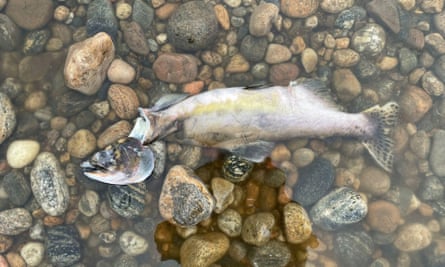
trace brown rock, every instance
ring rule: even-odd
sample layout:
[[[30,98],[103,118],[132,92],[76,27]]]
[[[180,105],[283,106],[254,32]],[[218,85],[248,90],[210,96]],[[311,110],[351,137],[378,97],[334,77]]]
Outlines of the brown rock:
[[[268,46],[265,57],[265,61],[269,64],[273,64],[282,63],[289,60],[292,56],[292,54],[288,47],[284,46],[285,45],[275,44],[273,43]]]
[[[248,62],[243,56],[244,55],[237,53],[239,54],[235,54],[230,60],[226,68],[226,72],[229,73],[241,73],[246,72],[249,70],[250,66]]]
[[[362,91],[360,82],[358,81],[356,77],[351,70],[347,69],[336,69],[333,74],[333,85],[340,100],[347,102],[350,101],[359,95]]]
[[[223,60],[220,54],[217,53],[212,51],[206,50],[201,54],[201,58],[205,64],[207,64],[213,67],[214,67],[221,64]]]
[[[109,67],[108,71],[107,72],[108,79],[114,83],[128,84],[128,83],[132,82],[136,75],[136,72],[134,68],[129,64],[123,60],[121,59],[114,59]]]
[[[290,17],[297,18],[305,18],[313,14],[317,9],[319,4],[319,0],[281,0],[281,11],[286,15]]]
[[[193,56],[185,54],[166,53],[159,56],[156,60],[153,65],[153,69],[157,77],[161,80],[166,82],[177,83],[184,83],[192,81],[197,77],[198,71],[197,64],[198,60]]]
[[[400,33],[400,22],[399,15],[397,7],[397,3],[394,1],[378,0],[374,0],[370,2],[366,5],[367,11],[372,15],[376,17],[386,25],[390,29],[395,33]]]
[[[350,67],[355,65],[360,61],[360,57],[359,53],[351,49],[338,49],[340,50],[336,50],[333,54],[333,63],[340,67]]]
[[[52,17],[53,13],[53,1],[49,0],[35,0],[31,1],[21,0],[9,0],[5,11],[9,18],[10,18],[19,26],[27,30],[33,30],[41,28],[49,22]]]
[[[84,94],[89,95],[95,94],[100,88],[106,76],[106,73],[109,66],[115,55],[115,50],[113,42],[110,36],[105,33],[101,32],[81,42],[75,44],[70,47],[68,53],[66,60],[64,71],[65,82],[67,86]]]
[[[209,232],[211,233],[200,234],[194,235],[187,239],[181,246],[180,251],[181,266],[186,267],[201,267],[210,266],[221,258],[225,255],[229,248],[230,242],[228,238],[224,234],[217,232]]]
[[[360,176],[360,191],[371,193],[373,195],[381,195],[386,193],[389,189],[391,185],[391,181],[389,175],[380,168],[374,167],[366,167],[362,172]]]
[[[301,243],[305,241],[311,236],[312,230],[311,221],[307,213],[303,207],[296,203],[289,203],[284,206],[283,211],[284,228],[286,236],[287,241],[293,244],[297,244]]]
[[[415,28],[410,28],[408,32],[408,36],[406,38],[406,42],[412,47],[418,50],[422,50],[425,44],[425,37],[423,32]]]
[[[368,212],[366,220],[369,226],[374,230],[387,234],[394,232],[398,226],[401,222],[401,216],[400,211],[398,207],[392,203],[384,200],[378,200],[373,202],[368,205]]]
[[[396,238],[394,242],[394,246],[398,249],[405,252],[416,251],[420,250],[429,246],[432,240],[432,235],[426,226],[418,223],[412,223],[414,224],[409,224],[402,227],[398,232]]]
[[[37,81],[42,79],[49,73],[53,70],[57,70],[62,63],[64,59],[64,53],[58,52],[49,52],[31,56],[27,56],[23,58],[20,62],[18,66],[19,76],[20,80],[24,82],[30,82]],[[35,66],[39,66],[38,68]]]
[[[167,19],[175,12],[179,5],[180,4],[174,3],[167,3],[163,5],[160,8],[156,9],[155,14],[156,12],[156,17],[162,20],[166,20]]]
[[[219,4],[218,4],[214,6],[214,9],[216,17],[219,23],[224,30],[229,30],[230,28],[230,19],[229,14],[227,10],[223,5]]]
[[[301,62],[306,73],[310,73],[316,70],[316,69],[318,62],[318,56],[316,52],[311,48],[307,48],[303,50],[301,54]]]
[[[399,101],[401,118],[406,122],[411,122],[413,123],[418,121],[431,109],[432,105],[432,99],[425,91],[418,87],[410,85],[404,89],[400,97]]]
[[[250,34],[254,36],[263,36],[267,35],[270,31],[273,23],[278,16],[279,9],[275,4],[269,3],[262,3],[254,9],[250,18],[249,29]]]
[[[283,63],[279,64],[276,64],[271,67],[269,73],[269,79],[272,83],[276,85],[280,85],[284,86],[289,85],[289,82],[295,80],[298,76],[300,73],[300,69],[299,71],[298,66],[292,63]]]
[[[9,237],[4,235],[0,235],[0,253],[4,253],[5,252],[12,246],[13,242],[13,241],[12,237]],[[1,263],[0,266],[2,266]]]
[[[72,135],[68,141],[67,146],[67,150],[70,155],[77,158],[83,158],[90,154],[95,150],[96,146],[96,139],[93,133],[86,129],[79,129],[73,136]]]
[[[202,91],[202,90],[204,87],[204,82],[202,81],[192,81],[192,82],[185,84],[184,85],[182,89],[183,92],[189,94],[194,95],[192,94],[197,94]]]
[[[121,120],[110,126],[103,132],[100,135],[97,140],[97,146],[101,149],[115,142],[120,139],[128,136],[130,132],[132,127],[130,123],[129,122],[125,120]]]
[[[142,55],[146,55],[148,54],[150,50],[142,28],[137,22],[133,21],[129,22],[125,21],[121,21],[120,23],[120,27],[123,33],[123,35],[125,42],[132,51],[138,54]]]
[[[135,117],[138,113],[138,107],[140,106],[138,98],[134,90],[127,86],[119,84],[114,84],[109,87],[108,93],[108,100],[112,108],[116,113],[117,116],[122,119],[131,119]]]

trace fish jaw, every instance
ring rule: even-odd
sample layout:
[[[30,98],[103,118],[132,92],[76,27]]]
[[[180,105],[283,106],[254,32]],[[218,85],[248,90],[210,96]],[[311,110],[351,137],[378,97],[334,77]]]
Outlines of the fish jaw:
[[[154,167],[154,156],[152,151],[147,147],[142,145],[142,142],[134,138],[129,137],[107,147],[103,150],[96,153],[88,160],[81,163],[81,167],[84,175],[91,179],[101,182],[110,184],[123,185],[141,182],[151,175]]]

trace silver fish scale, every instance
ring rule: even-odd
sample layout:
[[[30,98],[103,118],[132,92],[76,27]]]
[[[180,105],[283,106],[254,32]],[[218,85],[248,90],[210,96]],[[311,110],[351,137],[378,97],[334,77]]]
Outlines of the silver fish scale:
[[[253,163],[249,161],[234,155],[231,155],[224,161],[222,169],[223,169],[223,174],[224,178],[232,182],[240,182],[245,180],[250,174],[253,168]]]

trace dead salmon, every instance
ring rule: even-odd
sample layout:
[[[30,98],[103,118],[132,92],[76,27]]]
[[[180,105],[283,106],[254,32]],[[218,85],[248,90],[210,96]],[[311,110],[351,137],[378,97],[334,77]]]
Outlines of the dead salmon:
[[[382,106],[374,106],[360,113],[348,113],[340,111],[332,99],[329,89],[320,80],[308,79],[291,82],[288,86],[275,86],[258,89],[248,89],[240,87],[217,89],[191,96],[177,95],[169,95],[162,98],[151,108],[139,110],[140,114],[131,133],[129,138],[148,144],[156,140],[162,139],[183,144],[223,149],[251,161],[260,162],[269,155],[276,142],[299,137],[310,137],[349,136],[360,140],[378,164],[386,171],[391,171],[393,162],[393,142],[391,136],[392,130],[397,121],[398,103],[390,102]],[[107,179],[107,182],[129,183],[144,180],[151,172],[148,165],[143,172],[138,171],[138,177],[129,177],[130,171],[124,173],[120,172],[116,179]],[[90,178],[104,181],[103,177],[116,175],[99,166],[96,171],[91,167],[85,174]],[[148,154],[138,147],[143,162],[149,161]]]

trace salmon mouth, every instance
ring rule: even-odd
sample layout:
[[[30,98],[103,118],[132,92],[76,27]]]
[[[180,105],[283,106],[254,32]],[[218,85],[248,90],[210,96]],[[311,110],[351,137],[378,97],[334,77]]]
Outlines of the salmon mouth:
[[[117,184],[121,185],[141,182],[151,175],[154,167],[154,155],[150,148],[144,146],[140,140],[131,137],[127,137],[118,141],[117,142],[94,154],[87,160],[81,163],[80,166],[84,175],[91,179],[110,184]]]

